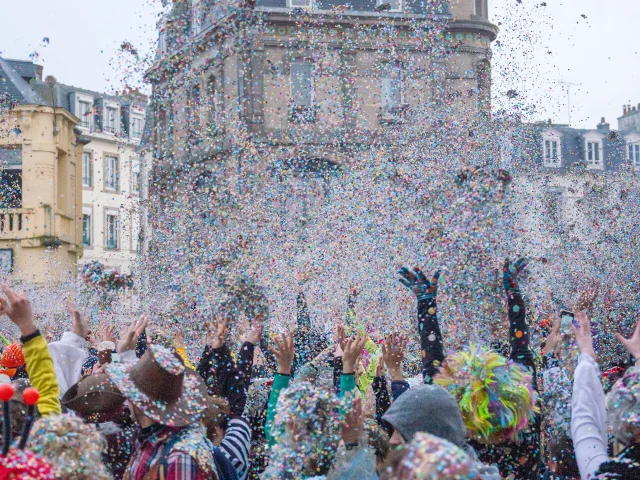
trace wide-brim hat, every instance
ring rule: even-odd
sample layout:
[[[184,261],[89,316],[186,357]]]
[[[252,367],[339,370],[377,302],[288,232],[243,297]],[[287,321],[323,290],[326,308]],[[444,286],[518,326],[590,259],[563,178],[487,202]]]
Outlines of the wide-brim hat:
[[[69,388],[62,398],[61,402],[64,407],[82,414],[93,414],[104,413],[112,411],[124,403],[126,399],[117,389],[106,374],[98,374],[85,377]]]
[[[135,363],[118,363],[108,365],[106,371],[109,378],[120,392],[136,407],[147,416],[159,424],[178,427],[191,424],[201,417],[206,406],[207,391],[205,386],[196,372],[185,367],[181,359],[169,348],[159,345],[150,345],[144,355]]]

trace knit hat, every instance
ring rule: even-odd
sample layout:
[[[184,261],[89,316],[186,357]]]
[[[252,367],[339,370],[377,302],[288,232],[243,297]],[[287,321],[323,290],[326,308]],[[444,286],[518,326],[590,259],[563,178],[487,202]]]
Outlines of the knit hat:
[[[428,385],[420,385],[406,391],[392,403],[383,418],[395,428],[407,442],[411,442],[417,432],[425,432],[443,438],[460,447],[465,447],[466,430],[458,403],[454,397],[440,386]]]
[[[443,387],[457,399],[464,423],[475,439],[487,444],[498,444],[507,441],[516,441],[520,434],[539,411],[538,403],[539,399],[537,392],[533,388],[532,375],[521,365],[511,361],[493,351],[471,344],[468,348],[447,358],[443,364],[440,373],[435,376],[434,383]]]
[[[18,343],[12,343],[5,348],[0,359],[0,363],[5,369],[9,369],[16,368],[23,366],[25,363],[24,355],[22,350],[22,346]]]

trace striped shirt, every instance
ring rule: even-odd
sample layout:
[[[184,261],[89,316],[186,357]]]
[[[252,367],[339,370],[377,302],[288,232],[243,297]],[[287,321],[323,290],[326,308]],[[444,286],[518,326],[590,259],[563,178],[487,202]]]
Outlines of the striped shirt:
[[[246,480],[249,468],[249,463],[248,459],[251,442],[251,430],[247,421],[241,417],[234,417],[229,422],[222,442],[220,448],[228,459],[229,459],[236,470],[239,480]]]

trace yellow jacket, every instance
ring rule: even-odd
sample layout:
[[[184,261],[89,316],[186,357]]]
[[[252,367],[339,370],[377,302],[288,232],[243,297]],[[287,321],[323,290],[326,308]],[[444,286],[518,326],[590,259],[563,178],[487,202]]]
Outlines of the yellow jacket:
[[[41,336],[37,336],[24,343],[22,347],[27,371],[31,385],[37,389],[40,395],[37,404],[38,410],[42,416],[61,413],[61,405],[59,399],[60,392],[55,374],[54,365],[47,346],[46,340]]]
[[[189,360],[186,350],[184,347],[180,347],[176,348],[176,353],[180,356],[183,361],[185,366],[190,369],[192,370],[196,370],[196,366]]]

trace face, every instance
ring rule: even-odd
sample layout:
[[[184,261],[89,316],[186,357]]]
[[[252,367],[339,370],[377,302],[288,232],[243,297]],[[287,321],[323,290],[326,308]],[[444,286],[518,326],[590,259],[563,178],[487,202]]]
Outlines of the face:
[[[405,440],[396,428],[394,430],[393,434],[389,440],[390,445],[394,446],[403,445],[407,442]]]

